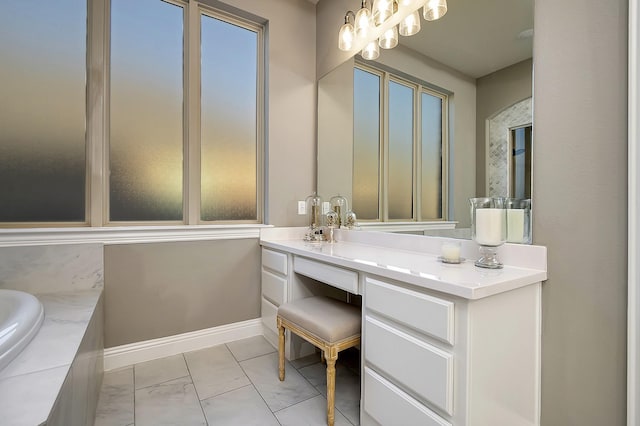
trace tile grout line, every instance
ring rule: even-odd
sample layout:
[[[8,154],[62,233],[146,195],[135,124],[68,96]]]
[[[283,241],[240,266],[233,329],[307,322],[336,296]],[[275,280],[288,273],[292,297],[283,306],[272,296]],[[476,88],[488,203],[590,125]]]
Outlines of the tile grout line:
[[[248,379],[249,384],[214,395],[204,400],[204,401],[239,390],[247,386],[251,385],[260,398],[266,406],[277,424],[282,426],[281,422],[278,418],[276,414],[291,408],[320,396],[326,401],[326,396],[321,392],[322,385],[313,385],[309,379],[300,371],[307,368],[321,363],[317,360],[308,364],[300,365],[299,368],[287,361],[287,367],[296,371],[304,380],[316,394],[286,407],[281,408],[275,411],[271,409],[264,396],[258,389],[241,364],[242,362],[254,360],[254,359],[275,354],[278,355],[278,351],[269,347],[270,351],[256,355],[240,361],[237,356],[231,349],[228,343],[223,344],[231,354],[236,363],[240,368],[244,375]],[[188,377],[192,383],[206,426],[210,425],[205,412],[198,390],[195,385],[185,353],[180,353],[185,364],[187,371],[187,375],[146,386],[140,389],[136,389],[136,364],[131,365],[132,370],[133,396],[133,423],[127,426],[135,426],[137,414],[136,394],[138,390],[147,389],[154,386],[162,385],[175,380]],[[352,421],[339,409],[336,406],[336,411],[342,415],[350,426],[354,426],[357,424]],[[342,364],[345,368],[346,372],[359,376],[350,366]]]
[[[151,387],[163,385],[172,381],[188,377],[192,379],[190,375],[191,374],[188,374],[183,376],[172,378],[174,379],[165,380],[165,381],[149,385],[138,389],[134,389],[134,391],[137,390],[142,390],[147,389]]]
[[[241,362],[238,362],[238,364],[241,369],[243,373],[248,379],[251,385],[260,397],[264,403],[265,405],[271,413],[278,424],[282,426],[282,425],[277,417],[274,412],[269,405],[255,385],[249,376],[246,372],[244,368],[241,364]],[[230,352],[232,351],[229,348]],[[256,358],[258,357],[253,357]]]
[[[200,407],[203,418],[205,420],[205,424],[208,426],[209,424],[206,414],[202,405],[202,402],[199,396],[199,394],[191,373],[186,357],[184,353],[181,353],[183,359],[185,363],[186,369],[187,367],[188,376],[190,379],[194,389],[199,407]]]
[[[311,388],[315,390],[318,394],[310,397],[304,400],[298,402],[287,407],[285,407],[279,410],[276,411],[278,412],[293,407],[299,404],[303,403],[319,396],[323,397],[326,401],[326,397],[324,397],[320,391],[318,391],[317,387],[312,384],[307,378],[307,377],[300,373],[299,369],[295,368],[291,363],[291,362],[285,359],[285,368],[287,364],[287,363],[296,370],[301,377],[308,383]],[[300,368],[305,368],[310,366],[314,364],[311,364]],[[275,414],[276,412],[271,411],[276,415]]]
[[[276,411],[271,411],[275,414],[276,413],[295,406],[296,405],[303,403],[319,396],[320,396],[326,401],[327,398],[317,386],[313,385],[310,381],[305,375],[300,372],[300,370],[305,368],[310,367],[316,364],[322,364],[320,361],[305,365],[298,368],[292,365],[290,361],[286,361],[290,366],[294,368],[307,383],[314,389],[318,392],[318,395],[313,396],[289,406]],[[350,425],[355,426],[353,422],[341,411],[337,407],[333,408],[340,413]],[[351,371],[348,367],[344,366],[346,368]],[[326,366],[325,368],[325,374],[326,372]],[[326,382],[325,387],[326,389]]]
[[[228,394],[252,385],[253,384],[250,379],[248,379],[250,383],[236,388],[230,389],[220,393],[216,394],[204,399],[200,400],[200,402],[206,401],[224,395]]]
[[[318,391],[320,396],[322,396],[326,401],[327,397],[323,395],[321,389],[317,386],[313,385],[304,375],[305,374],[300,373],[303,378],[308,381],[311,386]],[[339,412],[345,418],[347,422],[353,426],[356,426],[339,408],[334,405],[334,409]],[[359,377],[359,374],[355,374],[351,369],[344,365],[344,363],[343,362],[343,367],[355,375]],[[326,389],[326,382],[324,385],[325,391]],[[314,364],[309,365],[305,367],[305,368],[310,366]],[[336,372],[336,380],[337,378],[337,370]],[[337,379],[336,381],[336,386],[337,384]]]
[[[254,359],[263,356],[276,352],[278,351],[275,349],[269,352],[257,355],[241,360],[236,357],[231,348],[230,348],[228,343],[225,343],[226,348],[227,348],[234,358],[238,363]]]

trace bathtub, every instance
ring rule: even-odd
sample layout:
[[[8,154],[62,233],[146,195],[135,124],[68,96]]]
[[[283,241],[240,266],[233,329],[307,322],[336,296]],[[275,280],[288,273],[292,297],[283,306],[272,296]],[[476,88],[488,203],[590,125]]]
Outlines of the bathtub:
[[[20,291],[4,289],[0,289],[0,370],[10,363],[28,344],[38,331],[44,319],[44,310],[40,301],[33,295]]]

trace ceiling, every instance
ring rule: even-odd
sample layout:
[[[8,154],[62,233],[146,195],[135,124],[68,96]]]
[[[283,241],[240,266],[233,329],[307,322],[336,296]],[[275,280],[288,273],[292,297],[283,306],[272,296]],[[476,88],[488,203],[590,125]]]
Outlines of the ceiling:
[[[421,19],[421,30],[418,34],[408,37],[400,37],[400,43],[405,46],[474,78],[478,78],[513,64],[532,57],[533,0],[449,0],[447,13],[441,20],[429,22]],[[522,32],[528,30],[529,36],[519,36]]]

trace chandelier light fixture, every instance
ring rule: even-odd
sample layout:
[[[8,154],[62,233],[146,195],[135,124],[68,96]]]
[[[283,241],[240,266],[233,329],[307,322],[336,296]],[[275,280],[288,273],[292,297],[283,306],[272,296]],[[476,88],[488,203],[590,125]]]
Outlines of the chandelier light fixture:
[[[338,48],[343,51],[349,51],[362,48],[361,54],[364,59],[371,60],[378,58],[379,54],[379,47],[385,49],[391,49],[398,45],[399,35],[410,36],[419,32],[421,28],[419,9],[423,8],[423,18],[428,21],[435,21],[445,15],[447,11],[447,0],[372,0],[362,0],[361,7],[356,13],[348,11],[345,15],[344,23],[340,29],[338,39]]]

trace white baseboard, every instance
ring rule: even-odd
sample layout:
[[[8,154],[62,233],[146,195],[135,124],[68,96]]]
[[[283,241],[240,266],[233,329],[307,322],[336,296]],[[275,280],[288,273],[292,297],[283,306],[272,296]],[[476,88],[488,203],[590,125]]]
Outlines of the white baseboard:
[[[104,370],[107,371],[139,363],[182,353],[201,349],[263,334],[262,320],[259,318],[211,328],[155,339],[104,349]]]

